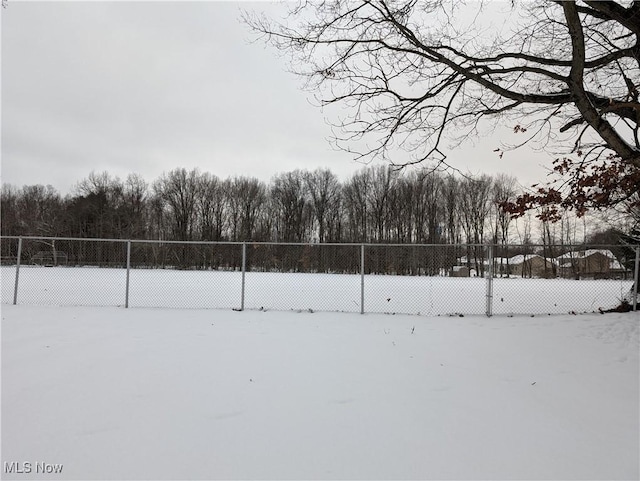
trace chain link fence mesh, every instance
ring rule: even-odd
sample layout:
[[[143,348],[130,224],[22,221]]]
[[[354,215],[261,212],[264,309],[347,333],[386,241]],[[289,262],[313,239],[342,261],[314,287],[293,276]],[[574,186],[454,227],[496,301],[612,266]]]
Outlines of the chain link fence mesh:
[[[5,237],[1,244],[2,303],[101,306],[206,308],[273,310],[362,312],[452,316],[469,314],[528,315],[591,312],[613,308],[629,297],[633,289],[638,246],[576,246],[392,245],[178,242]]]
[[[466,265],[461,265],[462,258],[467,252],[466,246],[444,245],[373,245],[365,247],[365,308],[367,312],[416,314],[421,315],[451,315],[483,313],[485,308],[485,283]],[[485,252],[478,251],[479,256]]]
[[[24,304],[103,306],[125,306],[126,278],[123,270],[126,266],[126,242],[114,240],[97,241],[85,239],[44,239],[22,238],[20,253],[19,284],[16,302]],[[4,287],[2,302],[7,302],[4,296]]]
[[[2,303],[12,303],[14,298],[15,276],[15,272],[17,263],[19,239],[15,238],[2,238],[0,245],[0,281],[1,289],[0,293]]]
[[[266,310],[325,311],[360,312],[360,247],[355,245],[319,244],[298,245],[294,244],[247,244],[246,249],[247,272],[245,281],[246,287],[245,308]]]
[[[241,303],[242,255],[242,246],[237,244],[143,242],[131,242],[130,253],[130,270],[129,307],[224,308],[239,308]]]

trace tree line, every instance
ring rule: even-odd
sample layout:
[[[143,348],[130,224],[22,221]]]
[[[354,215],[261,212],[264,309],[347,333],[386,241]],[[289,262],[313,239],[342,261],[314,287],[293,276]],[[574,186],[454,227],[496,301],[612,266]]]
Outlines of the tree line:
[[[549,259],[578,245],[619,243],[614,230],[587,232],[586,221],[568,215],[555,223],[526,217],[515,220],[501,207],[519,195],[516,179],[505,175],[460,176],[428,169],[399,171],[386,166],[368,166],[342,181],[328,169],[298,170],[278,174],[267,183],[253,177],[239,176],[223,179],[207,172],[177,168],[148,183],[140,175],[130,174],[123,180],[106,172],[91,174],[77,183],[72,193],[63,197],[52,186],[28,185],[19,188],[5,183],[1,193],[1,232],[3,236],[26,236],[177,241],[258,242],[301,243],[308,246],[252,245],[247,254],[248,267],[253,270],[343,272],[358,272],[360,251],[349,243],[404,244],[403,248],[370,247],[366,252],[367,272],[440,275],[462,261],[482,276],[487,256],[486,243],[498,246],[493,255],[503,260],[517,254],[538,253]],[[241,269],[243,258],[237,246],[223,246],[134,243],[130,257],[133,267],[172,267],[206,269]],[[122,266],[127,257],[125,244],[118,242],[37,241],[24,242],[22,256],[34,263],[70,263],[74,265]],[[14,263],[17,245],[3,241],[0,254],[4,263]],[[436,248],[416,249],[415,244],[440,245]]]
[[[386,166],[370,166],[362,169],[343,182],[330,170],[322,169],[311,171],[296,170],[275,175],[268,184],[254,177],[240,176],[222,179],[211,173],[177,168],[165,173],[150,183],[137,174],[130,174],[124,180],[106,173],[93,173],[76,184],[73,193],[64,197],[52,186],[26,185],[21,188],[4,184],[1,195],[1,234],[7,236],[34,236],[195,241],[254,241],[332,243],[416,243],[433,244],[456,243],[507,243],[512,235],[512,219],[499,206],[518,195],[516,178],[503,175],[494,176],[464,177],[432,170],[398,171]]]

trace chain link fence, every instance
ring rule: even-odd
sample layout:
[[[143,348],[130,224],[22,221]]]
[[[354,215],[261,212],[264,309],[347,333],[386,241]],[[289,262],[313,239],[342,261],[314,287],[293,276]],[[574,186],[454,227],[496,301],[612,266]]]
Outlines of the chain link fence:
[[[502,315],[577,313],[611,309],[637,298],[640,246],[550,246],[317,244],[193,242],[25,237],[3,237],[1,244],[1,302],[8,304],[200,308],[391,313],[450,316],[471,314]]]
[[[90,306],[123,305],[126,287],[126,278],[123,274],[126,267],[126,243],[113,240],[63,239],[33,238],[9,239],[2,238],[2,302],[7,304],[13,295],[13,303],[48,305],[81,305]],[[6,246],[9,260],[5,261],[5,247]],[[15,275],[11,275],[11,270],[15,270]],[[13,261],[15,266],[8,267]]]

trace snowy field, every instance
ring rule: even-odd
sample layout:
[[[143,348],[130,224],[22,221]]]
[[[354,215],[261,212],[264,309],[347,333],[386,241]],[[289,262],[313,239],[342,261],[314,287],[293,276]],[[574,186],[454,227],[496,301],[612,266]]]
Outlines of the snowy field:
[[[177,309],[15,306],[2,306],[2,447],[3,479],[508,479],[604,479],[639,479],[639,315],[634,313],[538,316],[452,317],[330,313]],[[58,474],[36,474],[36,469],[61,470]],[[17,474],[27,468],[31,474]]]
[[[486,305],[486,280],[482,278],[462,278],[413,276],[366,275],[365,280],[365,297],[364,308],[366,312],[428,315],[484,314]],[[631,287],[632,280],[523,279],[524,278],[496,278],[493,283],[493,313],[498,314],[558,314],[592,312],[617,306]],[[356,275],[246,272],[245,308],[258,310],[360,312],[361,296],[361,277]],[[228,309],[241,307],[241,272],[131,269],[129,306],[138,307],[216,308]],[[20,269],[18,304],[48,305],[121,306],[125,305],[126,273],[125,269],[45,267],[24,266]],[[2,304],[13,303],[15,267],[2,267]]]

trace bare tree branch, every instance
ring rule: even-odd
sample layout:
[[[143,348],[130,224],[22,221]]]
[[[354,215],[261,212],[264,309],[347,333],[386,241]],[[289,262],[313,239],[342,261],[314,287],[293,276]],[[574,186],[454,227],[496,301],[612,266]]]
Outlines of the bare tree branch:
[[[640,2],[552,1],[531,4],[514,0],[507,14],[512,20],[512,30],[502,32],[487,26],[484,9],[496,8],[485,4],[466,5],[446,0],[419,2],[415,0],[361,0],[347,3],[339,0],[306,0],[293,9],[290,17],[281,23],[246,13],[245,22],[272,45],[291,56],[293,71],[305,77],[323,106],[341,106],[342,119],[336,123],[335,145],[357,155],[360,161],[378,157],[397,165],[425,162],[443,163],[447,157],[444,141],[455,142],[477,134],[480,124],[502,125],[507,120],[530,130],[523,144],[534,143],[555,152],[594,152],[580,162],[598,162],[602,157],[640,170],[640,153],[638,138],[640,71]],[[478,8],[472,23],[465,23],[462,9]],[[627,170],[614,168],[609,174]]]

